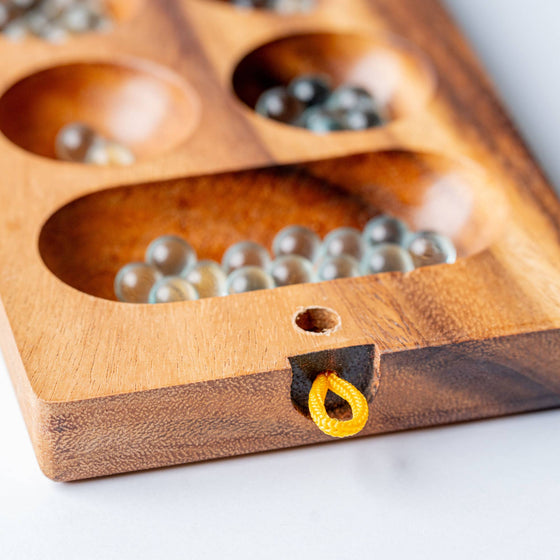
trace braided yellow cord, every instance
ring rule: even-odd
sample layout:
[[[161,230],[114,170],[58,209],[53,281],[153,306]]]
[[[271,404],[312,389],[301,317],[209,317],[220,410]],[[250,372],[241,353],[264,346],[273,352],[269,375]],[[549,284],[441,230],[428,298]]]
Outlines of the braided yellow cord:
[[[352,384],[342,379],[334,371],[327,371],[317,376],[310,391],[308,403],[310,414],[317,427],[327,435],[340,438],[352,436],[360,432],[367,422],[369,413],[367,401],[360,391]],[[325,398],[329,390],[336,394],[348,402],[351,408],[353,416],[351,420],[343,421],[329,417],[324,404]]]

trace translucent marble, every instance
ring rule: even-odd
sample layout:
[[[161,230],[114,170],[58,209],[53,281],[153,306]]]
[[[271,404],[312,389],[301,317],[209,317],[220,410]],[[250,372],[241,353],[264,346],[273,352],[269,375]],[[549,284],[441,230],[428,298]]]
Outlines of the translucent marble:
[[[13,18],[13,11],[8,4],[0,3],[0,30],[4,28]]]
[[[111,164],[110,155],[107,146],[107,141],[101,137],[97,136],[88,149],[82,161],[81,162],[86,164],[100,166],[106,166]]]
[[[37,3],[37,8],[34,12],[42,14],[50,20],[57,18],[67,9],[71,6],[77,4],[84,3],[79,0],[42,0]],[[92,6],[97,3],[92,0],[91,4]]]
[[[268,9],[273,10],[280,13],[289,14],[301,12],[305,12],[309,11],[313,8],[315,4],[315,0],[267,0],[266,3]]]
[[[367,275],[388,272],[408,272],[414,270],[415,266],[411,256],[408,251],[399,245],[390,243],[385,243],[370,248],[366,253],[360,264],[360,274]]]
[[[100,0],[13,0],[9,2],[2,0],[0,4],[0,29],[9,39],[16,40],[30,33],[49,42],[62,42],[71,34],[85,33],[91,31],[102,31],[112,26],[111,14],[107,7],[107,2]]]
[[[229,274],[233,271],[248,266],[255,266],[263,269],[267,269],[271,261],[269,253],[263,246],[255,242],[249,241],[243,241],[231,246],[224,254],[222,260],[222,267],[226,274]]]
[[[227,282],[227,293],[231,295],[266,289],[271,289],[275,287],[274,279],[266,271],[259,267],[253,266],[250,266],[235,270],[229,275]]]
[[[114,29],[114,21],[109,14],[103,13],[105,14],[95,14],[92,20],[90,30],[101,33],[106,33]]]
[[[206,298],[223,296],[227,294],[227,276],[218,263],[210,260],[204,260],[196,263],[187,273],[185,279],[197,290],[200,299]]]
[[[23,10],[26,10],[32,7],[33,7],[34,4],[38,4],[38,0],[9,0],[5,3],[9,5],[11,4],[14,8],[19,8]]]
[[[107,141],[105,145],[105,149],[109,165],[110,164],[119,165],[123,166],[130,165],[134,164],[136,159],[134,153],[130,149],[123,145],[117,142],[113,141]]]
[[[257,6],[255,0],[230,0],[233,5],[238,8],[245,9],[255,8],[260,6]]]
[[[328,281],[338,279],[354,277],[360,276],[360,262],[355,258],[351,256],[342,254],[337,256],[328,256],[320,260],[317,266],[317,275],[318,281]]]
[[[364,229],[363,238],[366,246],[371,246],[382,243],[392,243],[406,246],[410,234],[407,225],[402,221],[389,215],[381,215],[370,220]]]
[[[6,3],[10,4],[15,7],[23,9],[28,9],[32,7],[34,5],[38,3],[38,0],[11,0]]]
[[[273,241],[272,247],[275,257],[286,255],[298,255],[304,257],[313,263],[319,254],[321,247],[321,239],[317,234],[308,228],[296,225],[294,226],[289,226],[281,230],[276,236]]]
[[[92,128],[87,125],[82,123],[74,122],[63,127],[58,133],[55,140],[55,152],[57,158],[65,161],[78,162],[84,162],[88,153],[98,142],[98,135]]]
[[[119,270],[114,281],[114,289],[116,297],[120,301],[130,303],[148,303],[150,291],[158,280],[162,279],[162,275],[158,270],[146,263],[135,262],[128,264]]]
[[[94,28],[97,22],[97,19],[94,13],[85,5],[80,3],[80,4],[71,5],[60,15],[59,22],[67,31],[74,33],[84,33]]]
[[[255,111],[262,116],[284,123],[292,123],[299,119],[306,106],[297,99],[289,95],[285,87],[275,87],[262,93],[257,102],[255,107]]]
[[[32,9],[25,10],[22,17],[26,24],[29,31],[35,35],[50,42],[63,42],[67,37],[68,33],[66,29],[59,23],[57,19],[61,11],[60,6],[50,7],[54,3],[49,0],[44,0]]]
[[[294,123],[298,126],[306,129],[316,134],[327,134],[331,132],[340,131],[344,129],[342,125],[334,113],[330,112],[321,105],[308,107]]]
[[[28,28],[28,30],[37,35],[43,32],[44,28],[49,25],[50,21],[49,18],[43,10],[31,10],[26,13],[23,18]]]
[[[117,142],[105,139],[89,126],[82,123],[70,123],[60,130],[55,140],[55,153],[58,159],[75,162],[101,166],[110,165],[130,165],[135,162],[135,157],[131,150]]]
[[[451,264],[455,262],[457,257],[456,249],[452,241],[444,235],[429,231],[422,231],[413,235],[409,242],[408,249],[416,267],[422,267],[446,263]]]
[[[168,303],[197,300],[199,296],[196,289],[184,278],[173,276],[168,276],[158,280],[149,293],[149,303],[155,304],[160,303]]]
[[[171,235],[167,235],[159,237],[150,243],[146,251],[145,259],[147,263],[155,267],[165,276],[184,276],[187,272],[196,262],[196,254],[193,248],[183,239],[177,236]]]
[[[279,257],[270,264],[269,271],[277,287],[313,282],[315,279],[314,269],[312,263],[307,259],[297,255],[285,255]]]
[[[315,4],[315,0],[230,0],[233,5],[240,8],[261,8],[285,14],[289,14],[308,11],[312,9]]]
[[[36,35],[46,41],[53,43],[61,43],[65,41],[68,36],[67,30],[55,23],[48,23],[39,30],[35,32]]]
[[[324,106],[331,111],[348,111],[352,110],[365,111],[378,111],[377,104],[372,94],[364,88],[358,86],[348,85],[342,85],[333,91],[326,101]]]
[[[331,90],[328,78],[320,75],[303,75],[292,80],[287,89],[288,94],[295,98],[308,107],[314,105],[321,104],[326,100],[329,95]]]
[[[348,255],[355,258],[359,261],[363,256],[365,248],[365,244],[361,232],[355,228],[347,227],[343,227],[334,230],[325,237],[321,249],[321,256],[331,257],[335,257],[343,255]]]
[[[382,125],[384,122],[379,113],[373,110],[367,110],[354,109],[350,110],[336,112],[336,118],[344,129],[349,130],[364,130]]]
[[[17,42],[22,40],[26,38],[28,34],[28,29],[21,17],[10,21],[2,28],[2,33],[5,38],[13,42]]]

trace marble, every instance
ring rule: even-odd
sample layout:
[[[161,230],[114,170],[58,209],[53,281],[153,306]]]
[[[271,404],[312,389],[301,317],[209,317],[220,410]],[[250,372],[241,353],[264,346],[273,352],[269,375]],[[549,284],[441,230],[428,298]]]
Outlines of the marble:
[[[367,247],[382,243],[393,243],[406,246],[410,235],[408,227],[402,220],[388,215],[381,215],[370,220],[364,228],[363,237],[365,243]]]
[[[242,241],[231,246],[224,254],[222,260],[222,267],[225,273],[229,275],[232,271],[249,266],[254,266],[267,269],[271,261],[269,252],[261,245],[252,241]]]
[[[363,256],[365,249],[365,243],[360,231],[354,228],[348,227],[341,227],[330,232],[324,239],[321,249],[321,256],[334,257],[344,255],[348,255],[353,257],[359,261]]]
[[[266,289],[271,289],[275,287],[274,279],[266,271],[259,267],[253,266],[248,266],[233,271],[228,277],[227,284],[227,293],[231,295]]]
[[[9,21],[1,30],[2,36],[9,40],[13,42],[17,42],[22,40],[26,38],[28,34],[28,29],[23,20],[20,18]]]
[[[266,3],[267,8],[276,12],[286,14],[292,14],[300,12],[310,12],[315,6],[316,0],[267,0]]]
[[[260,96],[255,106],[255,111],[260,115],[267,118],[284,123],[290,124],[298,120],[305,109],[305,105],[297,99],[290,95],[284,87],[280,86],[265,91]]]
[[[314,269],[312,263],[307,259],[297,255],[285,255],[279,257],[272,262],[268,271],[272,277],[277,287],[313,282],[315,279]]]
[[[316,0],[230,0],[233,5],[239,8],[248,9],[264,9],[280,13],[281,14],[292,14],[300,12],[307,12],[315,7]]]
[[[114,165],[125,166],[132,165],[136,160],[134,153],[129,148],[118,142],[112,141],[107,141],[105,144],[105,150],[109,165],[113,164]]]
[[[384,124],[384,120],[379,113],[373,110],[368,110],[353,109],[345,111],[340,111],[335,114],[338,121],[343,129],[356,131],[360,130],[364,130],[380,126]]]
[[[158,238],[151,242],[146,251],[145,257],[146,263],[150,264],[160,271],[165,276],[184,276],[190,268],[195,265],[197,259],[195,250],[183,239],[174,235],[165,235]]]
[[[399,245],[390,243],[383,243],[370,248],[366,253],[361,262],[360,269],[360,273],[364,275],[368,275],[389,272],[411,272],[415,267],[412,258],[408,251]]]
[[[330,82],[329,77],[318,75],[304,75],[298,77],[291,81],[287,89],[287,93],[302,103],[307,107],[323,103],[328,97],[331,91]]]
[[[115,165],[130,165],[134,163],[136,158],[129,148],[115,141],[104,138],[87,124],[76,122],[65,125],[59,132],[55,140],[55,155],[60,160],[100,166]]]
[[[325,107],[331,111],[347,111],[351,110],[368,111],[372,110],[376,111],[378,109],[377,104],[372,94],[366,89],[359,86],[344,84],[335,89],[328,98],[325,103]]]
[[[0,29],[7,25],[13,18],[13,11],[9,5],[4,3],[0,3]]]
[[[61,14],[59,18],[59,23],[68,31],[74,33],[84,33],[95,27],[96,23],[96,17],[84,4],[77,4],[76,5],[72,5]]]
[[[162,279],[162,274],[154,267],[148,264],[141,262],[134,262],[128,264],[119,270],[114,281],[114,289],[117,299],[122,302],[131,303],[148,303],[150,291],[158,280]]]
[[[275,257],[286,255],[298,255],[307,259],[312,262],[316,259],[319,254],[321,247],[321,239],[315,232],[306,227],[295,225],[286,227],[279,232],[274,239],[272,246]]]
[[[96,143],[98,138],[97,133],[89,126],[83,123],[77,122],[66,124],[58,133],[55,140],[55,153],[57,158],[61,160],[80,163],[84,162],[89,152]]]
[[[304,111],[295,123],[299,127],[304,128],[316,134],[321,135],[344,130],[344,129],[340,121],[334,113],[330,112],[322,106],[319,105],[310,107]]]
[[[107,142],[102,137],[96,137],[88,149],[84,157],[80,162],[85,164],[99,166],[101,167],[110,165],[111,161],[109,153],[107,149]]]
[[[428,231],[421,231],[412,236],[409,243],[408,248],[416,267],[422,267],[440,264],[451,264],[455,262],[457,258],[457,251],[452,241],[447,237],[439,233]]]
[[[105,2],[101,0],[13,0],[9,2],[3,1],[0,5],[0,30],[9,40],[19,40],[30,34],[50,42],[57,43],[63,42],[71,35],[86,33],[92,31],[105,31],[113,27],[112,15]]]
[[[344,254],[334,256],[327,256],[319,261],[317,265],[317,281],[329,281],[333,280],[360,276],[360,263],[355,257]]]
[[[155,304],[164,303],[170,303],[186,301],[193,301],[198,299],[198,294],[196,289],[188,281],[183,278],[175,276],[166,276],[157,281],[150,291],[148,299],[149,303]]]
[[[227,293],[227,275],[219,264],[210,260],[203,260],[198,262],[192,267],[191,267],[184,278],[197,290],[200,299],[206,298],[225,296]]]

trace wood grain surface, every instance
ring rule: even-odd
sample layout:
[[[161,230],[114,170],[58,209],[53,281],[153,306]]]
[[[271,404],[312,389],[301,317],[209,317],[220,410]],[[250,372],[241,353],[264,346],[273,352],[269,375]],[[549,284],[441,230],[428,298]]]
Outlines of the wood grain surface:
[[[366,379],[371,416],[363,435],[560,406],[560,204],[499,104],[490,83],[456,27],[435,0],[323,0],[312,14],[286,17],[260,11],[240,11],[215,0],[164,0],[142,3],[108,35],[89,34],[58,46],[33,39],[15,45],[0,38],[0,169],[0,226],[1,294],[0,342],[42,470],[54,480],[71,480],[324,441],[328,440],[293,402],[292,365],[322,352],[344,365],[350,348],[369,348],[371,376]],[[170,232],[187,236],[202,258],[217,258],[230,243],[249,237],[267,244],[279,228],[299,221],[323,234],[340,224],[360,226],[381,210],[403,217],[412,227],[439,229],[454,238],[460,253],[458,264],[417,270],[406,275],[388,274],[169,305],[129,305],[113,301],[111,282],[120,265],[140,257],[151,238]],[[322,137],[258,117],[250,107],[261,89],[310,71],[329,72],[337,82],[352,80],[371,87],[388,105],[392,120],[384,128]],[[129,168],[96,168],[52,160],[53,138],[59,126],[78,117],[136,148],[140,160]],[[326,333],[306,332],[293,323],[297,312],[310,307],[325,307],[336,312],[340,324]],[[358,379],[362,367],[354,364],[346,375]]]

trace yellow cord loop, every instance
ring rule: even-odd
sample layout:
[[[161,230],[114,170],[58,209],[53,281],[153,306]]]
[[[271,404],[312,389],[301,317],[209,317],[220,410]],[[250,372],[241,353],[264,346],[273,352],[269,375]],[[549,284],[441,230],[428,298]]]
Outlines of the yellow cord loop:
[[[313,383],[309,396],[308,404],[311,417],[319,429],[329,436],[341,438],[356,435],[364,428],[369,416],[368,404],[362,393],[352,384],[342,379],[333,371],[327,371],[318,375]],[[353,417],[349,420],[343,421],[330,417],[327,412],[324,404],[326,396],[329,390],[336,394],[348,402],[351,408]]]

